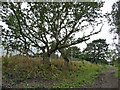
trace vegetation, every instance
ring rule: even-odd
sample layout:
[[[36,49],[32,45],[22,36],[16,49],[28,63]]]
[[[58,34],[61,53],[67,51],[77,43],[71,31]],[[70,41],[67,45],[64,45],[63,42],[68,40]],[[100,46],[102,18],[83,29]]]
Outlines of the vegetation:
[[[88,2],[82,3],[84,2],[73,2],[75,3],[67,2],[58,3],[50,2],[52,3],[43,2],[45,3],[39,2],[29,2],[23,3],[19,2],[2,2],[0,11],[1,15],[0,19],[9,27],[5,28],[2,24],[2,29],[0,33],[2,38],[2,47],[7,51],[6,56],[2,56],[2,69],[3,77],[2,75],[3,83],[3,87],[10,87],[17,88],[21,87],[34,88],[77,88],[86,87],[87,85],[91,86],[94,85],[94,80],[100,72],[111,67],[116,69],[115,76],[119,77],[119,69],[118,69],[120,61],[119,55],[120,51],[119,44],[117,46],[118,54],[116,50],[109,50],[105,39],[101,39],[95,40],[90,43],[86,43],[87,40],[90,40],[90,37],[97,34],[101,31],[104,24],[102,20],[104,16],[109,17],[103,14],[102,16],[101,7],[103,7],[103,2],[93,2],[95,3]],[[108,19],[111,23],[111,25],[114,25],[116,30],[115,31],[120,38],[120,19],[120,15],[119,11],[120,1],[119,1],[113,5],[113,9],[112,14],[113,22],[110,21],[110,18]],[[74,45],[85,42],[88,46],[82,51]],[[12,53],[9,52],[14,52],[15,50],[19,52],[19,55],[12,56]],[[94,29],[99,25],[101,26],[99,30]],[[80,33],[79,37],[75,37],[77,33]],[[110,63],[107,62],[108,59],[111,59]],[[115,65],[113,66],[109,66],[106,64]],[[92,28],[90,31],[86,28]],[[58,51],[61,55],[56,54]],[[22,7],[25,3],[26,7]],[[77,57],[77,60],[72,60]]]
[[[76,47],[78,46],[73,46],[71,47],[70,47],[65,50],[64,50],[68,58],[73,59],[77,58],[78,60],[81,53],[80,48]]]
[[[119,62],[117,50],[115,49],[111,50],[109,50],[109,55],[108,56],[111,61],[109,63],[112,65],[119,66],[119,64],[118,60]]]
[[[120,71],[119,66],[115,66],[113,67],[116,71],[114,75],[115,75],[115,76],[120,78]]]
[[[92,82],[96,77],[95,75],[108,68],[108,66],[99,65],[87,63],[83,61],[79,61],[73,62],[74,61],[69,62],[69,66],[67,68],[64,64],[64,60],[53,60],[49,63],[52,64],[48,67],[44,66],[44,64],[42,64],[40,58],[35,58],[31,59],[26,57],[20,56],[16,56],[18,57],[3,58],[3,78],[3,84],[5,85],[9,85],[9,83],[11,87],[16,87],[14,86],[19,85],[19,87],[38,87],[43,88],[41,87],[48,88],[78,88],[83,87],[88,84],[90,85],[94,84]],[[10,87],[8,86],[7,86],[5,87]],[[39,82],[39,86],[38,84]]]
[[[112,25],[110,32],[114,32],[113,33],[118,35],[118,40],[118,44],[114,43],[118,52],[118,56],[120,56],[120,0],[117,1],[117,2],[113,4],[111,13],[107,14],[106,18],[107,17],[108,18],[108,22],[111,27]],[[114,40],[117,39],[116,37],[117,37],[115,34]],[[119,60],[120,62],[120,57]]]
[[[107,45],[106,40],[102,39],[97,39],[99,40],[95,40],[88,44],[87,45],[86,50],[85,48],[83,52],[84,54],[84,59],[93,63],[102,63],[107,64],[107,61],[109,53],[108,48],[108,43]]]
[[[120,56],[120,0],[118,0],[116,3],[113,4],[113,6],[112,6],[112,12],[111,12],[111,15],[112,15],[112,20],[110,20],[110,22],[112,26],[116,26],[110,30],[115,32],[114,33],[117,33],[118,36],[118,44],[116,44],[116,47],[118,52],[118,57],[116,61],[117,62],[117,67],[115,67],[116,71],[118,71],[115,73],[115,76],[120,77],[119,75],[120,75],[120,69],[119,68],[120,68],[120,57],[119,56]],[[117,68],[118,67],[118,68]]]
[[[64,3],[44,3],[32,2],[26,3],[26,4],[28,8],[22,8],[22,3],[17,2],[17,3],[13,2],[7,3],[3,3],[2,1],[1,9],[0,11],[2,16],[1,17],[3,22],[4,22],[8,25],[8,29],[2,28],[2,35],[3,41],[2,39],[2,44],[8,52],[11,50],[13,51],[16,50],[26,55],[32,55],[37,56],[35,55],[40,55],[43,57],[44,63],[48,63],[50,55],[56,51],[56,50],[60,50],[59,51],[66,62],[69,62],[69,60],[64,52],[64,49],[73,45],[75,45],[81,43],[90,39],[90,36],[94,35],[100,32],[102,28],[104,26],[102,25],[99,31],[94,31],[95,27],[102,23],[102,22],[96,19],[101,19],[102,15],[100,8],[103,6],[103,2],[95,3],[88,2],[84,3]],[[93,29],[92,32],[87,35],[82,36],[77,38],[74,37],[76,33],[83,31],[85,31],[89,24]],[[33,49],[35,49],[34,51],[33,53]],[[83,24],[86,23],[85,25]]]
[[[120,56],[119,58],[120,54],[120,0],[119,0],[112,5],[112,9],[111,13],[107,14],[108,22],[111,27],[112,25],[110,32],[114,32],[112,33],[117,34],[118,35],[118,43],[116,43],[118,44],[114,43],[118,52],[119,53],[117,53],[113,51],[114,53],[114,54],[111,60],[112,64],[116,66],[115,68],[117,72],[116,71],[115,76],[118,76],[120,71],[119,72],[120,62]],[[113,40],[117,39],[116,36],[115,34],[115,36]],[[111,54],[113,54],[112,51]]]

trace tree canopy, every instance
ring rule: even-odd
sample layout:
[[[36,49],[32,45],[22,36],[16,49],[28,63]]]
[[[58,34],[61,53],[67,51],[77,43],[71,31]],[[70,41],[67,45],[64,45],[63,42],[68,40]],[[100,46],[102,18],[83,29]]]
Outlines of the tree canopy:
[[[68,50],[67,48],[65,52],[70,59],[78,59],[80,54],[81,54],[80,48],[79,48],[76,46],[71,46],[73,47],[69,47]]]
[[[118,44],[117,47],[119,57],[120,55],[120,0],[119,1],[113,4],[112,9],[112,13],[111,11],[112,14],[113,22],[115,26],[116,32],[118,35]]]
[[[2,28],[2,36],[3,40],[2,41],[2,45],[8,50],[17,50],[27,55],[41,55],[43,56],[43,60],[48,60],[51,54],[57,50],[59,50],[62,54],[64,58],[64,53],[63,49],[80,43],[90,39],[90,35],[91,36],[100,32],[102,27],[98,31],[94,31],[94,26],[96,26],[102,22],[95,19],[103,17],[102,16],[100,8],[103,6],[103,2],[95,3],[90,2],[78,3],[79,2],[73,3],[64,3],[58,3],[50,2],[52,3],[32,2],[28,2],[26,3],[27,7],[23,8],[22,3],[18,2],[14,3],[10,2],[8,3],[4,3],[2,2],[1,10],[0,10],[2,21],[6,23],[8,25],[8,29]],[[75,34],[88,28],[88,26],[92,26],[93,27],[93,31],[89,33],[90,34],[84,36],[80,36],[76,39]],[[66,59],[66,55],[65,58],[63,59]]]
[[[84,59],[87,59],[85,60],[89,61],[93,63],[95,62],[96,63],[107,63],[108,55],[109,54],[108,47],[108,43],[107,45],[106,40],[102,39],[97,39],[99,40],[95,40],[88,44],[86,48],[86,50],[85,48],[83,52],[85,56]]]
[[[114,39],[117,39],[116,37],[119,36],[118,37],[118,43],[113,43],[115,44],[118,51],[118,56],[120,56],[120,0],[117,1],[117,2],[112,5],[112,9],[111,13],[107,14],[108,22],[111,27],[112,25],[110,32],[115,32],[113,33],[118,35],[116,36],[115,37]]]
[[[116,27],[117,32],[116,30],[116,32],[119,33],[120,31],[120,0],[119,1],[113,4],[111,14],[112,14],[113,22]]]

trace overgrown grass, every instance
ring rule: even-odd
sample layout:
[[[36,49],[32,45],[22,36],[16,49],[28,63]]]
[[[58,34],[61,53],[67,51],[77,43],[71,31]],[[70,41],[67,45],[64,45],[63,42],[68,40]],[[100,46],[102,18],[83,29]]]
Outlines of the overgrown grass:
[[[25,57],[20,56],[16,57],[4,58],[2,59],[3,69],[2,67],[3,75],[3,82],[9,82],[3,84],[9,84],[13,83],[12,86],[19,84],[22,86],[20,87],[37,87],[54,88],[78,88],[83,87],[88,84],[90,85],[94,84],[92,82],[95,78],[96,77],[95,75],[108,68],[109,67],[105,65],[101,65],[91,64],[83,61],[79,62],[78,61],[74,62],[71,61],[68,65],[69,66],[64,65],[64,60],[51,60],[49,67],[42,64],[41,60],[40,58],[36,58],[32,59]],[[32,85],[29,84],[32,83]]]
[[[120,78],[120,67],[113,67],[116,71],[114,75],[115,75],[115,76]]]
[[[96,77],[97,73],[98,74],[105,69],[110,68],[108,66],[96,65],[83,62],[79,63],[75,63],[75,61],[73,65],[72,65],[75,69],[75,67],[79,70],[73,71],[69,71],[66,76],[62,78],[63,80],[63,82],[57,85],[53,86],[53,88],[77,88],[84,87],[86,85],[91,85],[95,84],[92,82]]]

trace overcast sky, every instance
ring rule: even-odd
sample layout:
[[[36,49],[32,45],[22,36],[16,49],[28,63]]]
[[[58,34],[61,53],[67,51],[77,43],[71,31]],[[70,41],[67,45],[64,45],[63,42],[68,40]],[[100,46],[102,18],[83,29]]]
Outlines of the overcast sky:
[[[87,42],[90,42],[97,39],[101,38],[102,39],[106,39],[106,42],[111,45],[112,45],[113,41],[114,34],[110,34],[109,29],[110,31],[110,27],[107,22],[105,22],[101,32],[100,33],[95,35],[91,37],[90,41]],[[105,1],[104,6],[103,5],[102,10],[103,14],[108,13],[106,12],[111,12],[113,3],[117,2],[119,0],[103,0],[101,1]],[[82,51],[86,46],[86,44],[85,43],[81,43],[81,44],[76,45],[81,48]],[[115,48],[112,46],[110,46],[110,48]],[[101,27],[96,28],[98,29]],[[116,42],[117,44],[117,39]]]
[[[106,40],[108,44],[112,44],[113,42],[112,37],[113,39],[113,34],[109,34],[111,33],[109,31],[110,27],[107,23],[108,22],[104,23],[104,25],[101,32],[99,34],[95,35],[90,38],[90,41],[87,42],[90,42],[97,39],[101,38],[102,39],[106,39]],[[111,12],[113,3],[114,3],[119,0],[103,0],[101,1],[105,1],[105,3],[103,7],[102,6],[102,10],[103,14],[107,12]],[[85,43],[81,43],[81,44],[76,45],[79,47],[80,47],[81,51],[82,50],[86,47],[86,44]],[[1,57],[3,52],[1,48],[0,51],[0,57]],[[0,25],[3,25],[4,24],[5,27],[6,25],[4,23],[3,24],[0,20]],[[97,28],[95,29],[97,29],[101,28],[99,27]],[[113,48],[112,46],[111,48]],[[78,33],[78,35],[79,35],[79,34]]]

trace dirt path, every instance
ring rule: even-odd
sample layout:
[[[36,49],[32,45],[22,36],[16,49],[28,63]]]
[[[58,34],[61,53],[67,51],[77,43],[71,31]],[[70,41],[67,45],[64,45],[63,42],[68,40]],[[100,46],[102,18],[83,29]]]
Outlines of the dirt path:
[[[115,77],[114,72],[115,74],[116,70],[112,68],[108,68],[110,69],[105,70],[99,74],[97,78],[95,80],[95,85],[91,88],[118,88],[119,84],[118,86],[118,79],[119,78]]]

